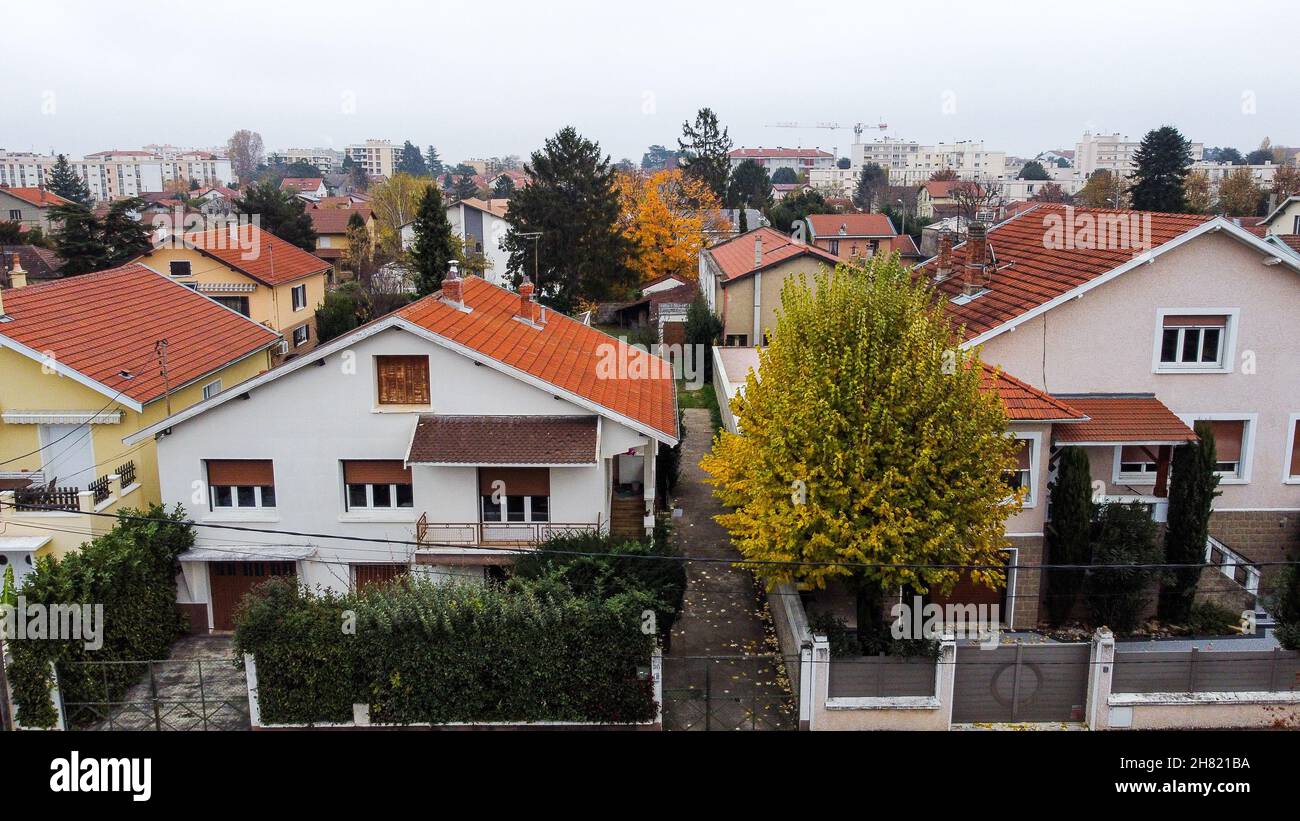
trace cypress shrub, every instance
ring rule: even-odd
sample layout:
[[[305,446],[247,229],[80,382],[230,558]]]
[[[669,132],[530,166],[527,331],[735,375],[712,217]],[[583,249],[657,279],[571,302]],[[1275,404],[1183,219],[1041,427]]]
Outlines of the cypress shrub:
[[[1216,456],[1214,436],[1209,421],[1198,421],[1195,426],[1200,441],[1175,448],[1171,462],[1168,521],[1164,542],[1165,563],[1187,565],[1187,568],[1171,568],[1164,573],[1159,602],[1159,617],[1166,622],[1184,624],[1190,620],[1195,593],[1204,563],[1205,550],[1209,534],[1208,526],[1219,478],[1215,471]]]
[[[1048,563],[1054,565],[1087,565],[1091,552],[1090,539],[1095,507],[1092,498],[1090,466],[1086,453],[1081,447],[1066,447],[1060,453],[1056,477],[1049,489],[1049,500],[1052,516],[1046,527],[1046,550]],[[1081,567],[1068,569],[1054,567],[1047,571],[1045,603],[1049,622],[1057,626],[1069,618],[1084,585],[1085,569]]]

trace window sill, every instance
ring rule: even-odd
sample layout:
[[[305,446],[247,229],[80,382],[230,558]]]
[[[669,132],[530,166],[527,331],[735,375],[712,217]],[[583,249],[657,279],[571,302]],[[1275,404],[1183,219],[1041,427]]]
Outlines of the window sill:
[[[1154,487],[1156,482],[1154,477],[1142,476],[1128,476],[1121,474],[1114,478],[1112,484],[1116,484],[1138,486],[1149,486]]]
[[[266,509],[260,510],[253,508],[244,508],[237,511],[231,510],[224,510],[220,512],[211,512],[200,520],[200,523],[213,522],[256,522],[261,523],[282,521],[278,511],[273,509]]]
[[[413,524],[419,520],[419,516],[407,509],[387,509],[364,513],[356,512],[343,513],[338,516],[338,521],[342,523],[390,523]]]
[[[1296,477],[1290,477],[1284,480],[1282,484],[1293,485],[1300,485],[1300,476]]]
[[[1159,375],[1202,374],[1226,374],[1232,372],[1232,368],[1224,366],[1206,367],[1197,366],[1195,367],[1158,367],[1153,369],[1153,373]]]
[[[1249,480],[1234,476],[1227,476],[1219,473],[1220,482],[1219,480],[1219,485],[1244,485],[1249,484]]]
[[[371,412],[377,414],[382,414],[391,413],[395,414],[418,413],[432,413],[434,409],[431,405],[394,405],[377,405],[371,408]]]

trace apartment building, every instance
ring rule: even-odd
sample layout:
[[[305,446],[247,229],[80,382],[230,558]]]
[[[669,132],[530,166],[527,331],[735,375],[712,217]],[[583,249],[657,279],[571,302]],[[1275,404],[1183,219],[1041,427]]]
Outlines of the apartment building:
[[[888,171],[891,185],[918,185],[925,182],[937,171],[954,170],[961,179],[1001,179],[1006,177],[1007,152],[988,149],[982,141],[960,141],[927,145],[911,141],[881,138],[873,141],[854,143],[851,147],[852,174],[855,178],[864,165],[875,163]]]
[[[345,155],[354,163],[361,166],[368,175],[389,177],[393,175],[397,162],[396,153],[399,149],[388,140],[368,139],[363,143],[351,144],[345,147]]]
[[[1074,151],[1074,166],[1079,177],[1085,178],[1098,170],[1106,170],[1124,175],[1130,175],[1136,168],[1134,156],[1140,144],[1140,140],[1132,140],[1127,136],[1122,136],[1118,133],[1110,134],[1094,134],[1086,130]],[[1197,163],[1203,158],[1204,148],[1203,143],[1191,143],[1192,160]]]
[[[815,148],[769,148],[760,147],[756,148],[738,148],[729,152],[730,166],[733,170],[746,160],[750,160],[767,169],[770,175],[782,168],[789,168],[800,174],[808,173],[816,169],[829,169],[835,167],[837,159],[834,154]]]
[[[181,181],[187,185],[192,181],[204,185],[230,186],[236,179],[229,159],[206,151],[157,147],[150,149],[113,150],[91,153],[80,159],[68,157],[71,168],[86,184],[93,199],[104,201],[162,191],[169,182]],[[0,185],[12,187],[44,187],[58,156],[0,151]]]
[[[275,156],[283,160],[285,164],[302,163],[314,165],[324,176],[340,169],[344,158],[344,152],[326,148],[292,148],[276,152]]]

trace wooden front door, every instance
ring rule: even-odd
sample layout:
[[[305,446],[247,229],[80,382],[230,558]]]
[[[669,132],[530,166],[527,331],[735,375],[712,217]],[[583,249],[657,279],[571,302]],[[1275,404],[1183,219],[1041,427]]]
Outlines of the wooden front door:
[[[240,601],[253,587],[274,577],[285,576],[296,576],[296,567],[293,561],[232,561],[209,563],[209,575],[213,615],[213,629],[219,631],[229,631],[234,629],[234,614]]]

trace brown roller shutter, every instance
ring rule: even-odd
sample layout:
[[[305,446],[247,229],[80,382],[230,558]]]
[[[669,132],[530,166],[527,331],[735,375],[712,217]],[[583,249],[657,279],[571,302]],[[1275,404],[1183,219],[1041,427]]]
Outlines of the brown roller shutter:
[[[429,404],[429,378],[428,357],[419,355],[376,356],[376,363],[378,374],[378,391],[380,404]]]
[[[1226,327],[1227,317],[1223,315],[1166,315],[1163,319],[1163,327]]]
[[[1145,446],[1123,446],[1121,452],[1121,462],[1157,462],[1157,456],[1153,448]]]
[[[1298,419],[1295,424],[1292,434],[1292,448],[1289,475],[1292,477],[1300,477],[1300,419]]]
[[[271,460],[209,460],[207,464],[208,474],[208,481],[211,486],[274,486],[273,464]]]
[[[479,486],[481,495],[491,495],[493,491],[493,483],[498,480],[504,482],[505,489],[504,496],[550,496],[548,468],[479,468]]]
[[[1017,461],[1018,469],[1023,470],[1029,470],[1032,466],[1031,462],[1032,450],[1032,440],[1023,439],[1017,441],[1019,448],[1017,455]]]
[[[1223,462],[1240,461],[1245,422],[1240,420],[1212,420],[1210,424],[1214,435],[1216,455],[1217,460]]]
[[[351,460],[343,462],[345,482],[349,484],[412,484],[410,469],[403,466],[402,460]]]

